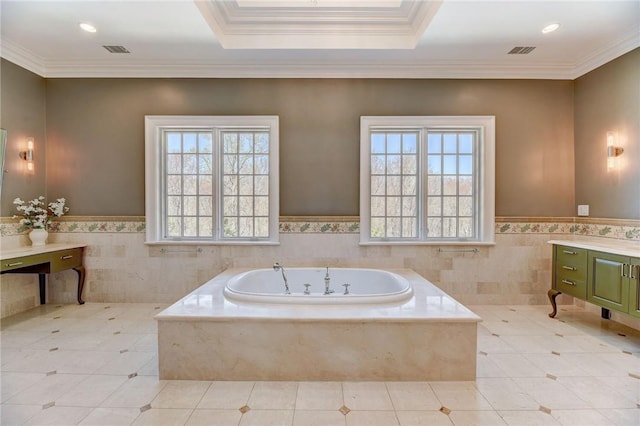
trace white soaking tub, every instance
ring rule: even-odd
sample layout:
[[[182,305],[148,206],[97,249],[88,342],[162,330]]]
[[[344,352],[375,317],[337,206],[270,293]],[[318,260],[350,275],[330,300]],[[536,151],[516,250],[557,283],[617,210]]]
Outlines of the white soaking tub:
[[[223,292],[226,299],[236,302],[295,304],[362,304],[397,303],[409,300],[413,294],[412,286],[408,280],[397,274],[382,270],[346,268],[286,268],[286,275],[290,292],[286,294],[286,289],[281,272],[273,269],[261,269],[249,271],[235,275],[226,284]],[[327,276],[330,293],[325,294],[327,286],[325,280]]]
[[[291,294],[286,294],[281,272],[272,269],[251,271],[236,269],[224,271],[157,315],[158,331],[159,376],[161,380],[262,380],[323,381],[376,380],[387,381],[476,380],[477,324],[481,319],[464,306],[412,270],[374,271],[365,269],[354,271],[329,269],[330,287],[335,292],[324,296],[326,268],[299,268],[304,277],[299,280],[298,271],[294,268],[285,270]],[[351,294],[344,295],[343,279],[349,281]],[[272,284],[266,285],[263,274],[274,279]],[[370,271],[373,278],[360,280],[353,277],[368,277]],[[310,294],[303,294],[308,283]],[[315,271],[307,282],[308,272]]]

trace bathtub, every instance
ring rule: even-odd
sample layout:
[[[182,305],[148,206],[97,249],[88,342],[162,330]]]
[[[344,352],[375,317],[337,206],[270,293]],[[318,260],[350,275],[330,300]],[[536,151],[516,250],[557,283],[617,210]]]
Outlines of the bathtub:
[[[284,294],[284,284],[281,273],[270,269],[229,269],[216,276],[157,315],[158,335],[158,371],[161,380],[208,380],[255,381],[259,380],[324,381],[374,380],[387,381],[476,380],[478,316],[414,271],[406,269],[388,271],[329,268],[330,286],[336,293],[324,296],[325,268],[286,268],[291,295]],[[344,280],[351,285],[349,295],[344,295]],[[304,295],[304,284],[310,284],[310,295]]]
[[[226,299],[236,302],[316,305],[398,303],[409,300],[413,295],[413,288],[408,280],[397,274],[383,270],[344,268],[286,268],[286,273],[290,294],[285,294],[285,287],[281,272],[270,268],[249,271],[233,276],[226,284],[223,291]],[[331,294],[325,294],[325,278],[329,275]]]

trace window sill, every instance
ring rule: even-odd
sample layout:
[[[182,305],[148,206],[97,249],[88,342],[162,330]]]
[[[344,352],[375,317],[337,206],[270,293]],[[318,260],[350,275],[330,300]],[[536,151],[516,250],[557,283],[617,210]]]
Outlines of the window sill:
[[[360,241],[359,246],[381,246],[385,245],[402,246],[430,246],[437,247],[452,246],[465,247],[496,246],[496,241],[470,241],[466,242],[460,241],[461,242],[451,241],[370,241],[364,242]]]
[[[276,246],[280,245],[280,241],[145,241],[144,244],[148,246]]]

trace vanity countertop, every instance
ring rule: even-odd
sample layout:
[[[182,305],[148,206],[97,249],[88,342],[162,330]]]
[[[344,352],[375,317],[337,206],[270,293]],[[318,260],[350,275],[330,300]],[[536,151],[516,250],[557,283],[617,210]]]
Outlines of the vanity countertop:
[[[552,240],[548,241],[549,244],[569,246],[572,247],[605,252],[620,255],[640,258],[640,242],[636,241],[629,241],[601,238],[577,238],[571,239]]]

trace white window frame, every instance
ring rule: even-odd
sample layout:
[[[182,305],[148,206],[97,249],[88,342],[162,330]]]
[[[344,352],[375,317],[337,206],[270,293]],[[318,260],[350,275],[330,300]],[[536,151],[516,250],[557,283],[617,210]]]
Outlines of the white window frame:
[[[185,244],[208,245],[214,244],[227,245],[246,244],[255,245],[278,244],[279,228],[279,116],[145,116],[145,192],[146,244]],[[214,136],[214,156],[216,164],[213,171],[216,191],[214,195],[214,236],[206,239],[200,238],[167,239],[163,237],[163,219],[166,215],[163,210],[164,184],[162,133],[167,130],[177,130],[192,129],[196,130],[209,129],[216,135],[225,130],[235,130],[244,128],[252,130],[258,129],[269,131],[269,238],[251,238],[241,237],[235,238],[223,237],[219,219],[221,215],[221,183],[222,169],[220,151],[220,139]]]
[[[495,116],[361,116],[360,141],[360,244],[397,245],[495,245]],[[404,130],[419,130],[422,134],[419,152],[418,165],[419,169],[418,181],[423,182],[425,141],[427,130],[462,130],[466,129],[479,130],[480,139],[478,157],[479,170],[477,175],[478,181],[478,228],[477,238],[429,239],[426,235],[426,216],[420,207],[418,213],[418,236],[414,238],[397,238],[391,239],[371,238],[371,131],[386,131],[395,129]],[[419,185],[418,205],[423,207],[426,196],[425,190]]]

